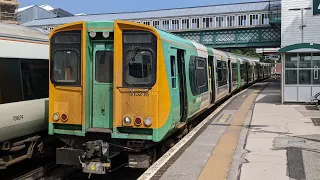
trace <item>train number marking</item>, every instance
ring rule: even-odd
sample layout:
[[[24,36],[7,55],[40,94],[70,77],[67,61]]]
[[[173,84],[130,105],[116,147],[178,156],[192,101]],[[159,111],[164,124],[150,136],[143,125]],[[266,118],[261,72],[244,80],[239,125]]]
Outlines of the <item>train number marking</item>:
[[[23,120],[23,115],[16,115],[18,116],[13,116],[13,121],[18,121]]]
[[[149,96],[149,92],[147,91],[130,91],[130,96]]]

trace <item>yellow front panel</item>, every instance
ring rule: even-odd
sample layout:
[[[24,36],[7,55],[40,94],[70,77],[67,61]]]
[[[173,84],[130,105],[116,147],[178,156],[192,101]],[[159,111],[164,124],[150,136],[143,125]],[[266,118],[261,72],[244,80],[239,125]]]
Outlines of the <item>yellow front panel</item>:
[[[161,41],[159,36],[156,30],[150,27],[145,25],[128,22],[120,21],[115,21],[115,35],[114,76],[115,76],[114,83],[114,127],[124,127],[123,120],[125,116],[130,116],[133,121],[135,117],[139,117],[143,119],[147,118],[151,118],[153,123],[149,128],[160,128],[165,124],[169,114],[170,110],[170,97],[169,90],[162,51]],[[122,88],[122,77],[123,69],[122,65],[123,61],[122,42],[122,30],[141,30],[148,31],[154,33],[157,37],[158,41],[157,48],[157,77],[156,84],[150,89],[143,89],[135,88],[131,89],[127,88]],[[131,126],[139,128],[145,128],[143,124],[137,127],[133,122]]]
[[[82,45],[81,60],[80,58],[81,64],[81,71],[82,75],[80,75],[81,79],[81,87],[64,86],[54,86],[50,80],[49,91],[49,122],[53,123],[62,124],[85,125],[85,120],[84,116],[85,104],[84,105],[85,95],[85,81],[86,63],[85,59],[86,55],[85,46],[86,48],[86,35],[84,31],[85,27],[85,22],[76,22],[68,24],[59,26],[52,31],[50,35],[50,39],[55,33],[67,31],[78,30],[82,30]],[[52,117],[54,113],[59,113],[59,115],[66,114],[68,115],[68,119],[65,123],[61,119],[58,121],[53,121]]]
[[[57,122],[54,122],[50,117],[50,122],[56,123],[60,123],[73,124],[80,125],[82,124],[81,119],[82,121],[82,92],[81,94],[82,88],[80,87],[75,88],[69,87],[70,88],[62,87],[57,87],[55,88],[51,83],[50,88],[50,112],[51,116],[54,113],[59,113],[60,115],[64,113],[68,115],[68,121],[66,122],[62,122],[61,120]]]

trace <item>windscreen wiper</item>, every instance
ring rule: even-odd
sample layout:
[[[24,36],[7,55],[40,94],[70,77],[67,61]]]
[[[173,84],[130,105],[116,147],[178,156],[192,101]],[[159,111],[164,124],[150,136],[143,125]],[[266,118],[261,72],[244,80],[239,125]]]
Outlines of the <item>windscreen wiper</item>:
[[[138,51],[140,48],[140,46],[136,46],[132,55],[129,60],[128,64],[132,62],[138,52]]]

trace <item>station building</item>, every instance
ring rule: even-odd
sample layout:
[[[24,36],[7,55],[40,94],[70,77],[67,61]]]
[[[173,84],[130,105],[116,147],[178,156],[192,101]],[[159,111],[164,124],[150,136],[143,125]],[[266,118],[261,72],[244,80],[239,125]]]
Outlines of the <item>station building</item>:
[[[314,95],[320,92],[320,79],[319,75],[320,65],[320,0],[282,0],[281,7],[281,11],[282,15],[281,20],[281,49],[278,51],[281,52],[282,70],[282,103],[291,102],[311,102]]]
[[[204,6],[185,8],[164,9],[156,10],[131,12],[119,13],[112,13],[76,16],[57,18],[41,18],[31,21],[23,23],[22,25],[39,29],[52,31],[51,30],[55,27],[62,24],[78,21],[91,21],[114,20],[118,20],[116,19],[131,21],[152,26],[156,28],[171,32],[179,32],[183,31],[186,32],[191,31],[214,30],[248,28],[253,28],[266,27],[270,26],[269,21],[269,9],[270,1],[261,1],[259,2],[254,2],[218,5]]]

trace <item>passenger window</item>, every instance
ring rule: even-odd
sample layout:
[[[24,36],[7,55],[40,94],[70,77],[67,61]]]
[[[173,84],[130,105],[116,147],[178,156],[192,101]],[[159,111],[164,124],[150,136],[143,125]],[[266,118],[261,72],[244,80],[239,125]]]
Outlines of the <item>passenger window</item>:
[[[0,104],[3,104],[17,102],[31,100],[44,98],[48,98],[49,86],[49,60],[40,60],[18,59],[0,59]]]
[[[49,76],[49,72],[48,68],[49,68],[48,60],[21,60],[21,66],[22,80],[23,90],[24,100],[31,100],[44,98],[48,98],[49,86],[48,82]]]
[[[142,87],[149,88],[153,87],[156,82],[156,68],[157,58],[156,54],[157,50],[157,39],[155,35],[149,32],[143,31],[133,31],[129,30],[123,32],[123,86],[128,87]]]
[[[204,58],[199,57],[191,56],[190,60],[189,69],[189,79],[192,92],[194,96],[195,96],[208,91],[208,85],[207,68],[206,59]]]
[[[237,64],[235,63],[231,63],[232,65],[232,73],[233,71],[232,77],[232,81],[237,83],[235,84],[237,84],[238,77],[238,73]]]
[[[219,87],[223,86],[227,84],[227,71],[226,62],[224,61],[217,61],[217,69],[218,81],[218,85]]]
[[[1,104],[23,101],[23,96],[21,80],[21,74],[20,63],[19,59],[4,59],[0,58],[0,82]]]
[[[172,84],[172,88],[176,88],[176,65],[175,56],[171,56],[170,58],[171,64],[171,72]]]
[[[152,72],[151,68],[152,66],[152,56],[151,52],[147,51],[140,51],[136,53],[136,54],[133,58],[128,64],[128,67],[129,71],[127,71],[127,81],[128,83],[141,84],[148,84],[152,82],[152,76],[151,78]],[[126,59],[129,59],[129,57],[133,56],[134,51],[130,51],[132,52],[129,52]]]
[[[63,50],[59,50],[54,53],[53,62],[53,73],[54,77],[53,77],[56,82],[76,82],[78,78],[78,68],[79,70],[78,63],[79,59],[78,55],[76,51]]]
[[[96,54],[96,63],[95,61],[96,67],[95,69],[96,73],[95,72],[96,77],[95,78],[97,82],[104,83],[112,83],[113,81],[113,52],[111,51],[97,51]]]

